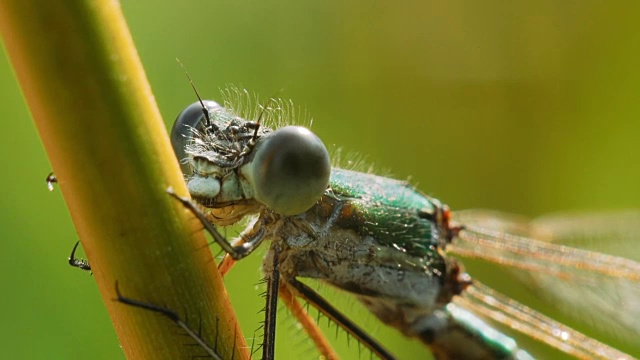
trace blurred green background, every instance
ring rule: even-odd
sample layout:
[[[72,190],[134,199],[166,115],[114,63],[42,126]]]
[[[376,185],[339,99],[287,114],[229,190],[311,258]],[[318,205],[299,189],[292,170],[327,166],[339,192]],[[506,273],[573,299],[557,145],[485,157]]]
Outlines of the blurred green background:
[[[306,108],[314,116],[313,129],[329,146],[338,145],[347,153],[357,153],[401,180],[409,177],[426,193],[437,197],[455,209],[486,208],[534,216],[550,212],[581,209],[600,210],[637,207],[640,203],[640,70],[640,29],[637,25],[639,4],[592,1],[526,1],[513,4],[502,1],[405,2],[367,1],[304,3],[290,1],[240,2],[208,0],[165,3],[138,0],[122,3],[124,11],[165,121],[169,127],[178,111],[196,99],[175,59],[180,57],[204,97],[216,99],[225,84],[237,84],[267,97],[277,93]],[[0,358],[25,359],[119,359],[123,356],[91,276],[68,267],[66,259],[77,237],[59,190],[49,194],[43,180],[51,169],[5,55],[0,57],[0,115],[6,127],[0,133],[3,196],[0,202],[1,253],[0,280],[3,285]],[[262,304],[258,254],[240,263],[226,281],[247,338],[258,326]],[[315,357],[311,345],[290,320],[279,326],[278,359]],[[402,358],[410,359],[425,351],[418,343],[404,340],[370,319],[364,323]],[[483,270],[485,281],[507,292],[510,286],[501,273]],[[352,344],[345,358],[358,358],[358,347]],[[542,357],[552,354],[525,342]],[[512,295],[525,302],[530,294],[516,292]],[[347,346],[343,336],[338,334],[338,346]],[[343,308],[357,308],[353,301]]]

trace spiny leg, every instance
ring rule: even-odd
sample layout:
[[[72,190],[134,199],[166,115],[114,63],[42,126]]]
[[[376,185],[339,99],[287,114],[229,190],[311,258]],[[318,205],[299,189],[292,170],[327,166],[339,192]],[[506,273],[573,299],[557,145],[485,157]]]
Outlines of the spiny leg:
[[[263,236],[262,226],[250,226],[241,233],[240,236],[235,239],[231,242],[231,247],[239,247],[244,244],[251,241],[257,237]],[[218,265],[218,270],[223,278],[231,269],[235,265],[236,261],[229,253],[225,253],[224,257]]]
[[[370,336],[362,329],[334,307],[319,294],[303,283],[294,278],[287,280],[286,285],[295,290],[298,295],[353,336],[361,343],[382,359],[389,360],[396,358],[386,350],[383,346]]]
[[[244,258],[256,249],[261,244],[264,239],[264,230],[260,229],[258,234],[250,240],[234,247],[216,228],[214,224],[209,221],[204,213],[198,208],[196,204],[186,197],[181,197],[174,192],[172,188],[168,188],[167,192],[182,203],[187,208],[200,220],[206,230],[211,234],[214,239],[222,248],[225,252],[231,256],[234,260],[238,260]]]
[[[279,297],[304,329],[308,336],[311,338],[319,352],[328,360],[334,360],[339,358],[339,357],[326,338],[318,326],[316,321],[312,318],[296,298],[295,296],[287,286],[286,283],[281,283],[279,290]]]
[[[122,296],[119,288],[117,280],[115,284],[115,289],[117,297],[115,300],[127,305],[128,305],[146,310],[157,313],[167,318],[184,330],[207,354],[209,356],[215,360],[223,360],[223,359],[214,348],[213,348],[202,338],[200,334],[194,331],[187,323],[182,320],[178,314],[171,310],[158,306]]]
[[[273,247],[272,268],[273,270],[271,274],[267,279],[267,286],[264,327],[263,346],[263,353],[262,360],[275,360],[275,340],[276,330],[277,304],[279,285],[279,250],[276,245]]]
[[[219,270],[221,276],[224,277],[231,269],[235,264],[237,262],[230,255],[226,254],[225,255],[222,260],[218,265],[218,272]]]

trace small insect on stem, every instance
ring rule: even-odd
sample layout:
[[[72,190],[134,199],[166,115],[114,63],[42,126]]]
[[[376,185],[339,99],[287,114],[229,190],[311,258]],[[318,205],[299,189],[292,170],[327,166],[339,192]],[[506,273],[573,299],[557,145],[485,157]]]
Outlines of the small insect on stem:
[[[87,271],[91,271],[91,267],[87,260],[83,259],[79,259],[75,257],[75,253],[80,243],[78,240],[74,246],[70,255],[68,259],[68,263],[73,267],[79,268],[79,269]]]
[[[51,172],[46,178],[47,187],[49,191],[53,191],[54,189],[54,184],[58,183],[57,177],[55,176],[53,172]]]

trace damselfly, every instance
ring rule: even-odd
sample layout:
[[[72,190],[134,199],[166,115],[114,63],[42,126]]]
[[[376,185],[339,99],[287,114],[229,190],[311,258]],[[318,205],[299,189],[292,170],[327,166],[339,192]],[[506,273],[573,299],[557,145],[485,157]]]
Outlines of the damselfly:
[[[578,358],[627,359],[632,357],[584,335],[498,293],[472,279],[452,255],[482,259],[515,269],[545,291],[544,297],[581,317],[589,316],[606,331],[616,331],[634,352],[639,350],[636,341],[640,333],[640,264],[628,259],[566,246],[555,242],[597,232],[604,237],[620,236],[618,217],[553,218],[529,223],[495,213],[462,212],[453,216],[445,204],[421,193],[405,182],[365,173],[331,167],[328,153],[321,140],[304,127],[284,126],[275,131],[263,125],[267,118],[286,124],[286,102],[274,100],[253,114],[254,121],[249,121],[238,111],[211,101],[199,101],[186,108],[178,117],[172,131],[172,144],[182,164],[191,196],[199,205],[179,197],[198,217],[227,254],[219,267],[225,274],[234,262],[250,254],[266,239],[272,242],[262,265],[268,283],[263,359],[273,359],[277,295],[311,335],[321,353],[330,358],[337,357],[313,321],[300,305],[299,298],[317,308],[381,358],[395,358],[382,345],[301,280],[308,278],[316,279],[351,294],[381,321],[423,342],[438,359],[530,359],[530,355],[509,338],[490,326],[485,320],[497,322]],[[253,220],[237,240],[228,242],[215,227],[229,225],[250,216]],[[631,220],[636,228],[640,216],[629,212]]]

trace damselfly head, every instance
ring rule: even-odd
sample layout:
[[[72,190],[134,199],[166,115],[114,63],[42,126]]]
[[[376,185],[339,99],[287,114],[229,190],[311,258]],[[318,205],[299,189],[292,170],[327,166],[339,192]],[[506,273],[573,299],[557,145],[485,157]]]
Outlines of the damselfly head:
[[[212,208],[220,208],[237,205],[255,205],[255,212],[262,204],[280,215],[295,215],[305,212],[317,202],[327,188],[330,172],[329,155],[322,141],[308,129],[298,126],[286,126],[274,131],[256,121],[248,121],[236,115],[234,111],[224,108],[212,101],[198,101],[186,108],[177,118],[171,133],[172,144],[186,176],[188,188],[193,198],[203,205]],[[260,118],[266,111],[262,108]]]

